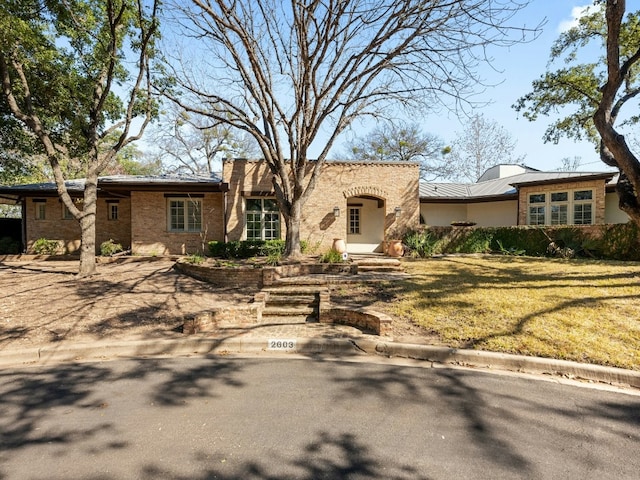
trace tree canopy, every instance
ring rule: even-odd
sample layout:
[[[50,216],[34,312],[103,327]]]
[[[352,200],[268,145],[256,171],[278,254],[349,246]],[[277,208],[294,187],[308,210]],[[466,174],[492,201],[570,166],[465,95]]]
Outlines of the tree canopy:
[[[451,165],[445,157],[450,150],[438,136],[426,132],[422,132],[418,124],[387,122],[375,128],[366,135],[357,137],[346,143],[345,158],[353,160],[378,161],[411,161],[420,163],[420,172],[422,180],[431,180],[448,178],[452,174]]]
[[[141,0],[22,0],[3,2],[0,6],[0,78],[2,82],[2,95],[0,105],[0,121],[3,128],[25,128],[36,141],[31,144],[33,152],[45,155],[50,164],[61,199],[80,224],[82,233],[80,274],[91,274],[95,268],[95,215],[97,192],[97,176],[112,163],[120,150],[139,138],[157,110],[150,94],[151,75],[149,62],[154,52],[154,42],[158,32],[158,2]],[[72,201],[65,187],[64,164],[76,164],[86,179],[83,206]],[[133,134],[131,129],[134,118],[141,118],[140,125]]]
[[[599,151],[601,160],[607,165],[617,168],[620,173],[617,186],[621,209],[627,213],[636,223],[640,224],[640,203],[637,196],[640,191],[640,164],[637,157],[630,149],[625,136],[633,133],[640,117],[638,113],[638,95],[640,91],[639,63],[640,59],[640,11],[626,12],[626,2],[622,0],[594,1],[594,7],[579,19],[578,25],[561,34],[551,49],[550,66],[561,61],[562,67],[545,73],[541,78],[533,82],[532,92],[520,98],[514,107],[530,120],[536,120],[540,115],[549,116],[561,113],[549,126],[544,137],[545,141],[556,142],[562,137],[591,140]],[[594,48],[597,52],[595,57],[589,56],[589,51]]]

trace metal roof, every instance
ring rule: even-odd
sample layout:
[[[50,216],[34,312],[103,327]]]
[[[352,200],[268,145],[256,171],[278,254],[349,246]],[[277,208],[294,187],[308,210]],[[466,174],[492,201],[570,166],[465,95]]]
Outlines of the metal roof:
[[[615,180],[616,172],[531,172],[475,183],[434,183],[420,182],[420,198],[427,200],[472,200],[490,197],[499,197],[517,194],[517,187],[527,185],[545,184],[598,178],[607,179],[611,182]]]
[[[98,182],[98,190],[106,193],[113,190],[122,191],[140,190],[169,191],[174,190],[185,191],[189,190],[208,191],[226,191],[228,185],[222,182],[219,174],[214,174],[210,176],[172,175],[163,174],[154,176],[136,175],[118,175],[99,177]],[[7,186],[0,186],[0,195],[15,197],[40,195],[45,196],[57,195],[57,185],[53,182],[45,182],[41,183]],[[65,180],[66,187],[70,194],[80,194],[84,191],[85,179]]]

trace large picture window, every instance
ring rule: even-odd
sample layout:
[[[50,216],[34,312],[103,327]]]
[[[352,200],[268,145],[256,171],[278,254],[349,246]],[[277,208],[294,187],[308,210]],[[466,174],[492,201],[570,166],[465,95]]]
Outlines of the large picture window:
[[[247,240],[274,240],[280,238],[280,219],[279,210],[275,199],[265,198],[248,198],[246,201],[246,236]]]
[[[182,198],[170,198],[168,201],[168,211],[169,215],[168,222],[168,229],[172,232],[200,232],[202,229],[202,202],[200,199]]]
[[[594,221],[593,215],[594,211],[594,197],[593,190],[576,190],[572,191],[562,191],[546,193],[535,193],[528,196],[529,203],[528,210],[528,224],[533,225],[583,225],[592,224]]]

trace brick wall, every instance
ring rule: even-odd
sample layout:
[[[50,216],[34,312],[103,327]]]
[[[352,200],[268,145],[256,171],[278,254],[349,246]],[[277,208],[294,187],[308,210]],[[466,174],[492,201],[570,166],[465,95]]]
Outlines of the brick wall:
[[[532,186],[521,186],[519,190],[519,204],[518,225],[528,225],[529,195],[536,193],[546,193],[548,197],[551,192],[557,192],[593,189],[594,193],[594,207],[595,211],[594,220],[595,224],[605,224],[605,180],[590,180],[592,181],[572,182]],[[573,218],[573,212],[569,210],[569,223]],[[546,216],[550,216],[549,211]]]
[[[25,203],[26,236],[27,252],[32,253],[33,243],[40,238],[51,240],[57,240],[60,244],[60,249],[58,253],[71,253],[79,251],[81,230],[78,221],[72,218],[68,219],[63,218],[64,207],[58,197],[53,198],[26,198]],[[108,220],[108,199],[101,198],[97,199],[96,223],[96,251],[99,252],[100,244],[104,241],[112,239],[126,248],[131,244],[130,221],[130,201],[127,197],[118,199],[118,220]],[[36,206],[45,204],[45,219],[36,219]]]
[[[212,240],[223,241],[223,193],[206,193],[202,198],[202,232],[193,233],[189,232],[170,232],[168,228],[168,200],[163,192],[141,192],[137,191],[131,193],[131,240],[133,254],[158,255],[207,253],[207,243]],[[188,193],[183,195],[188,198]]]
[[[401,237],[404,231],[419,226],[419,165],[410,163],[336,162],[330,162],[325,165],[317,185],[303,209],[301,228],[301,239],[308,241],[311,246],[317,245],[322,249],[328,249],[332,244],[334,238],[346,238],[348,217],[347,212],[347,200],[354,197],[375,198],[381,200],[384,219],[384,231],[380,232],[380,241]],[[244,198],[263,192],[272,192],[272,176],[264,162],[241,160],[225,160],[223,164],[223,180],[229,183],[228,201],[228,240],[244,239]],[[397,219],[393,210],[398,206],[403,210]],[[336,218],[333,212],[336,205],[340,210],[340,216]],[[284,221],[281,217],[282,237],[284,238]]]

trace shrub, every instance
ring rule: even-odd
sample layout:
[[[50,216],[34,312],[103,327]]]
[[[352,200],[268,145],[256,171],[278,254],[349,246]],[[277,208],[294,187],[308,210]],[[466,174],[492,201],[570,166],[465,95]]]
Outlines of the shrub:
[[[225,243],[223,242],[215,241],[212,241],[208,242],[208,247],[209,255],[213,257],[224,257],[225,247]]]
[[[344,262],[342,254],[335,249],[331,249],[323,254],[319,259],[320,263],[340,263]]]
[[[438,242],[438,241],[432,233],[426,230],[422,231],[417,230],[413,231],[409,231],[403,238],[403,243],[408,248],[410,256],[423,258],[432,256],[435,252]]]
[[[124,250],[122,244],[116,243],[113,239],[109,239],[109,240],[102,242],[100,246],[100,252],[102,256],[111,256]]]
[[[34,242],[32,248],[35,253],[39,255],[53,255],[57,253],[59,248],[59,242],[56,240],[49,240],[44,238],[40,238]]]
[[[21,248],[20,242],[8,236],[0,237],[0,254],[16,254],[20,253],[20,246]]]
[[[491,251],[502,252],[501,247],[508,250],[521,251],[525,254],[531,256],[545,256],[550,242],[543,229],[536,227],[498,227],[491,229],[494,234],[490,244]]]
[[[205,259],[202,255],[198,253],[194,253],[185,257],[185,261],[190,264],[199,265],[203,263]]]
[[[224,242],[212,241],[208,243],[208,248],[210,256],[231,259],[245,259],[253,257],[264,257],[279,258],[284,254],[285,244],[285,240],[270,240],[266,241],[260,240],[250,240],[245,241],[238,241]],[[301,241],[301,246],[304,252],[304,245]]]
[[[640,260],[640,232],[637,226],[634,222],[629,221],[628,223],[624,224],[607,225],[603,232],[600,248],[602,249],[602,255],[608,258],[624,260]]]

